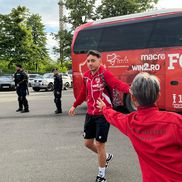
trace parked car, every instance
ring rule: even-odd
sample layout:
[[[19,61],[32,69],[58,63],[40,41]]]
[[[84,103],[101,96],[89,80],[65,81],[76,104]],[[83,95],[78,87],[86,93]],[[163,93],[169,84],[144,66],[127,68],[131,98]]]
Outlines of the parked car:
[[[37,74],[28,74],[28,83],[29,87],[31,87],[33,82],[34,82],[34,79],[39,76],[41,75]]]
[[[41,89],[45,89],[47,91],[52,91],[54,88],[54,77],[53,73],[46,73],[42,76],[39,76],[35,78],[33,83],[32,84],[32,89],[35,91],[40,91]],[[63,84],[63,89],[66,90],[70,87],[71,87],[71,80],[68,74],[64,73],[60,73],[62,74]]]
[[[0,89],[3,90],[15,90],[15,83],[12,75],[3,75],[5,76],[0,76]]]
[[[71,80],[71,87],[73,87],[73,83],[72,70],[68,70],[68,75],[70,76]]]
[[[53,89],[53,85],[54,81],[53,78],[50,78],[46,77],[46,75],[41,76],[40,74],[39,76],[35,77],[33,82],[32,83],[32,89],[35,91],[40,91],[41,89],[45,89],[47,91],[52,91]]]
[[[66,90],[71,87],[72,87],[72,79],[68,73],[61,73],[62,75],[63,83],[65,91]]]

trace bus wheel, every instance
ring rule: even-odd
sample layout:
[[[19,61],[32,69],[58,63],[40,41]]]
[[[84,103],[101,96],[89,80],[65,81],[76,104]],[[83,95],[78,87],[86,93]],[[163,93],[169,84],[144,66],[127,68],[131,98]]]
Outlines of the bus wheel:
[[[136,107],[135,106],[131,100],[131,98],[130,94],[127,94],[125,100],[125,105],[128,111],[131,112],[136,111]]]

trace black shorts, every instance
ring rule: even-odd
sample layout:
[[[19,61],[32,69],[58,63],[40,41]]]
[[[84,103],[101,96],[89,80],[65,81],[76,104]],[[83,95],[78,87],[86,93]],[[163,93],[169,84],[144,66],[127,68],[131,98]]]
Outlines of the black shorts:
[[[110,124],[108,123],[103,115],[98,115],[98,116],[86,114],[84,129],[84,138],[87,139],[94,139],[95,137],[96,141],[102,142],[100,143],[105,143],[107,140],[109,130],[110,126]]]

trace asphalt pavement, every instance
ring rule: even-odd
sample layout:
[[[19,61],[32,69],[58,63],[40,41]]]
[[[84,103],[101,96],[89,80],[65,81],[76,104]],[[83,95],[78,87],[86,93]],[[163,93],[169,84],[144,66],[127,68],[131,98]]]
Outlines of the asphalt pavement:
[[[84,104],[77,109],[77,115],[74,117],[69,117],[67,113],[74,100],[73,93],[71,89],[63,92],[63,113],[58,115],[54,115],[55,106],[53,100],[53,92],[36,92],[30,91],[30,95],[27,97],[30,105],[30,113],[18,113],[14,111],[17,109],[17,97],[15,92],[0,92],[0,174],[0,182],[94,182],[97,174],[98,167],[96,155],[84,147],[82,133],[83,135],[83,123],[86,111],[86,105]],[[137,157],[129,140],[115,128],[111,127],[107,144],[107,150],[114,154],[114,159],[110,164],[106,174],[107,178],[107,182],[138,182],[142,181]]]

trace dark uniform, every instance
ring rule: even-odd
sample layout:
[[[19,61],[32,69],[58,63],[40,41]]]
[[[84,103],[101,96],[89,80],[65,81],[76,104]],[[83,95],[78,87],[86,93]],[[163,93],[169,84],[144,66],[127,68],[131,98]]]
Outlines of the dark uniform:
[[[17,71],[14,75],[15,84],[16,88],[16,90],[18,97],[19,109],[16,111],[29,112],[29,109],[28,102],[26,98],[27,93],[28,89],[27,85],[28,83],[28,78],[27,74],[23,71]],[[24,109],[23,111],[23,107],[24,105]]]
[[[55,96],[54,101],[56,105],[57,109],[55,112],[56,114],[58,113],[62,113],[62,106],[61,102],[62,92],[62,84],[63,86],[62,80],[62,76],[63,75],[58,74],[54,75],[54,98]]]

